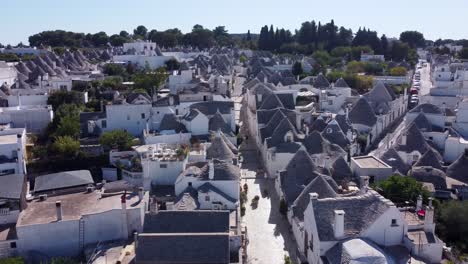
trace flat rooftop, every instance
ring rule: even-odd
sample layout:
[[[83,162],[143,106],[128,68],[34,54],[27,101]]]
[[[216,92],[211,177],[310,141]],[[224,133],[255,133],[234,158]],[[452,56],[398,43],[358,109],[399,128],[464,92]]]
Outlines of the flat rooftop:
[[[421,245],[436,243],[438,242],[437,238],[432,233],[426,232],[422,230],[417,230],[413,231],[408,231],[408,233],[407,235],[409,239],[413,241],[414,244]]]
[[[356,163],[359,167],[364,168],[391,168],[389,165],[373,156],[362,156],[360,157],[354,157],[352,158]]]
[[[415,225],[423,225],[424,223],[424,219],[420,219],[416,213],[408,210],[406,211],[402,211],[401,213],[407,224],[410,225],[414,226]]]
[[[16,144],[17,142],[17,135],[15,134],[12,134],[8,135],[0,135],[0,145],[7,144]]]
[[[73,220],[79,219],[84,215],[100,213],[116,209],[121,209],[121,195],[115,195],[103,198],[101,198],[101,194],[99,191],[95,191],[91,193],[85,192],[49,197],[44,201],[35,200],[28,203],[27,208],[20,213],[17,226],[21,226],[50,223],[57,221],[56,208],[56,202],[61,200],[62,210],[62,221]],[[141,203],[137,194],[127,194],[127,209],[137,208],[141,207],[145,203]]]

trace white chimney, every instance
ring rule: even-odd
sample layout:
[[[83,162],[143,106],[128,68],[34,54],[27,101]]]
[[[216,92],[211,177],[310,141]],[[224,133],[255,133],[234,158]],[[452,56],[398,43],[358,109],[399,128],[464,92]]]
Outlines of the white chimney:
[[[121,197],[121,202],[122,208],[121,212],[122,222],[122,235],[124,239],[127,239],[129,235],[128,232],[128,226],[126,206],[126,191]]]
[[[23,147],[23,141],[22,134],[17,134],[17,150],[18,168],[18,173],[20,174],[24,174],[25,172],[24,166]]]
[[[402,135],[400,144],[404,146],[406,146],[407,142],[407,132],[403,133]]]
[[[214,164],[213,160],[210,160],[208,164],[209,168],[209,179],[212,180],[214,179]]]
[[[316,201],[317,200],[319,195],[316,193],[309,193],[310,202]]]
[[[262,94],[257,94],[257,100],[260,102],[262,102]],[[260,106],[261,105],[257,106],[260,107]]]
[[[266,83],[267,83],[267,77],[265,75],[264,78],[263,82]]]
[[[334,231],[334,235],[336,239],[342,238],[344,235],[344,218],[345,212],[342,210],[334,210],[334,222],[333,227]]]
[[[369,176],[360,176],[360,189],[361,193],[367,193],[369,186]]]
[[[429,204],[430,205],[426,206],[424,222],[424,228],[425,232],[428,232],[433,233],[435,229],[434,218],[434,209],[432,205],[432,197],[430,197],[429,200]]]
[[[56,201],[56,209],[57,221],[61,221],[62,219],[62,210],[61,201]]]
[[[422,201],[423,203],[422,197],[420,194],[417,199],[416,211],[418,211],[422,209]]]

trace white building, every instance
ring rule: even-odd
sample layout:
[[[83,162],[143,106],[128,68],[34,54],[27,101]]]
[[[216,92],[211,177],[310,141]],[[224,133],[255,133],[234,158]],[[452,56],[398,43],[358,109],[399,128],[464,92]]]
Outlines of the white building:
[[[6,129],[0,131],[0,175],[13,174],[26,174],[25,154],[26,138],[26,130],[23,128],[16,128],[12,129]]]
[[[175,58],[172,56],[164,56],[160,51],[156,43],[151,42],[147,41],[138,41],[130,43],[124,43],[123,48],[124,54],[118,55],[114,55],[111,60],[115,62],[131,63],[144,68],[147,64],[151,69],[155,69],[164,66],[166,61]]]
[[[232,161],[223,161],[215,159],[207,162],[200,162],[189,164],[185,170],[177,179],[175,185],[175,193],[177,197],[185,193],[193,193],[195,190],[200,209],[209,210],[223,209],[236,210],[238,206],[239,196],[240,196],[239,191],[240,186],[239,183],[240,172],[238,167],[232,164]]]
[[[8,107],[0,108],[0,123],[5,124],[10,124],[14,128],[25,128],[27,133],[41,133],[48,125],[52,121],[53,117],[53,111],[51,105],[44,105],[40,106],[24,106]]]
[[[139,146],[134,148],[141,160],[143,182],[142,185],[145,190],[150,190],[152,185],[156,186],[161,185],[174,185],[177,178],[184,169],[187,163],[188,157],[184,147],[180,145],[156,144],[148,145]]]
[[[393,171],[392,167],[387,164],[381,160],[373,156],[361,156],[359,157],[352,157],[350,167],[355,177],[368,176],[370,177],[370,183],[378,182],[386,179],[392,175]]]
[[[49,197],[42,201],[38,199],[28,203],[27,208],[21,212],[16,226],[17,238],[17,248],[20,255],[25,256],[32,252],[39,252],[48,256],[78,256],[86,245],[101,242],[115,240],[126,240],[136,231],[141,231],[143,225],[145,208],[148,203],[148,194],[144,195],[142,190],[139,194],[118,195],[110,193],[102,193],[91,189],[90,191]]]
[[[10,86],[14,84],[16,79],[17,79],[17,72],[15,68],[14,67],[10,67],[6,62],[2,61],[0,61],[0,86],[2,86],[4,84]]]

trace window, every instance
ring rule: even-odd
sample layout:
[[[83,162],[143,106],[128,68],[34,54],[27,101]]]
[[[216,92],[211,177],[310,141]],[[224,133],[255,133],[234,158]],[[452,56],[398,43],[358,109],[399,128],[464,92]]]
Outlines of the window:
[[[106,128],[107,127],[107,123],[106,120],[102,120],[101,123],[102,128]]]
[[[328,100],[328,104],[330,105],[333,105],[333,100]]]
[[[130,120],[130,115],[127,115],[127,120]]]
[[[167,164],[160,164],[160,168],[167,168]]]
[[[17,248],[17,246],[16,242],[11,242],[10,244],[10,248]]]
[[[331,134],[333,132],[331,128],[327,128],[327,131],[325,131],[329,134]]]
[[[188,185],[190,188],[192,186],[192,182],[189,182]]]
[[[145,119],[145,113],[142,113],[141,116],[142,119]]]
[[[210,196],[208,195],[205,196],[205,201],[210,201]]]
[[[397,219],[392,219],[391,222],[391,226],[397,226],[398,224],[397,223]]]
[[[175,111],[176,116],[177,115],[179,115],[179,110],[177,108]]]

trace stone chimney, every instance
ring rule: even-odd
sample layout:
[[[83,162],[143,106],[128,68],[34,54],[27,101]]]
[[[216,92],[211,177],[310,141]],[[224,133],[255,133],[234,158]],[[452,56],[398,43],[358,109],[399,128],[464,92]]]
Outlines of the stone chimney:
[[[139,200],[142,201],[144,197],[144,191],[143,187],[139,187],[138,192]]]
[[[423,203],[422,197],[420,194],[417,199],[416,210],[417,211],[421,210],[422,208],[422,201]]]
[[[17,150],[18,168],[18,173],[21,174],[25,174],[24,162],[23,151],[23,147],[22,149],[23,143],[23,141],[22,134],[17,134]]]
[[[212,158],[208,163],[209,169],[209,179],[212,180],[214,179],[214,162]]]
[[[138,232],[135,231],[133,234],[134,238],[134,247],[135,251],[137,250],[138,246]]]
[[[333,225],[334,235],[336,239],[342,238],[344,235],[344,218],[345,212],[342,210],[334,210],[334,223]]]
[[[150,201],[149,210],[150,214],[154,214],[158,213],[158,204],[156,200],[157,199],[151,198]]]
[[[432,205],[432,197],[430,197],[429,200],[429,204],[430,205],[426,206],[424,222],[424,231],[427,232],[434,233],[435,229],[434,218],[434,209]]]
[[[61,201],[56,201],[56,209],[57,221],[61,221],[62,219],[62,210]]]

